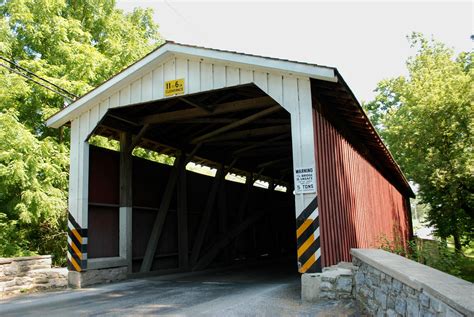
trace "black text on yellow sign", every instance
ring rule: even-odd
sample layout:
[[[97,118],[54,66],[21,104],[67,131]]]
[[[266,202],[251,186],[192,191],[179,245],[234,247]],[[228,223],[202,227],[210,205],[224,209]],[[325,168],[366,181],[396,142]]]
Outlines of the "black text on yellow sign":
[[[177,80],[166,81],[165,84],[165,97],[184,94],[184,79],[175,79]]]

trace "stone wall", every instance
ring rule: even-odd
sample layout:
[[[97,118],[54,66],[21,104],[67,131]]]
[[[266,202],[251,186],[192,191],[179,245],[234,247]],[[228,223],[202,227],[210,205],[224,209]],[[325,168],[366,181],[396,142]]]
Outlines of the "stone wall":
[[[397,255],[380,250],[368,249],[352,249],[354,272],[354,294],[359,303],[365,308],[370,315],[377,316],[418,316],[422,317],[441,316],[459,317],[464,316],[474,316],[474,285],[468,282]]]
[[[324,268],[321,275],[320,294],[320,299],[343,299],[352,298],[354,293],[353,286],[353,271],[355,267],[349,263],[342,262],[337,265],[326,268]]]
[[[353,278],[354,272],[352,272],[358,268],[349,263],[345,262],[340,263],[331,267],[323,268],[323,273],[313,273],[303,274],[301,278],[302,278],[301,296],[304,301],[318,301],[322,299],[328,299],[332,300],[337,299],[347,299],[354,298],[354,287]]]
[[[57,288],[65,288],[67,285],[67,268],[51,268],[51,256],[40,256],[9,258],[0,258],[0,297],[4,297],[8,295],[27,291],[52,289]]]

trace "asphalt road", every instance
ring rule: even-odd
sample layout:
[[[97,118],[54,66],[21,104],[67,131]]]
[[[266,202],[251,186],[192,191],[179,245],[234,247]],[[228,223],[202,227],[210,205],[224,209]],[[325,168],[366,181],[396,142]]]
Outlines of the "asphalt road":
[[[292,270],[286,270],[276,267],[274,268],[261,268],[229,270],[198,275],[177,275],[138,279],[80,290],[69,290],[60,292],[24,295],[16,298],[0,301],[0,316],[139,316],[148,315],[171,316],[358,316],[357,310],[353,301],[322,301],[318,303],[308,303],[300,301],[300,284],[299,275]]]

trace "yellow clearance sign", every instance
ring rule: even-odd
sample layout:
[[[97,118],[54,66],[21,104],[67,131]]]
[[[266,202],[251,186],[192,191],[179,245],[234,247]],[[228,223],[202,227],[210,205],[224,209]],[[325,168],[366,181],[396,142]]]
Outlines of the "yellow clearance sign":
[[[177,80],[166,81],[165,84],[165,89],[164,93],[165,97],[184,94],[184,79],[175,79]]]

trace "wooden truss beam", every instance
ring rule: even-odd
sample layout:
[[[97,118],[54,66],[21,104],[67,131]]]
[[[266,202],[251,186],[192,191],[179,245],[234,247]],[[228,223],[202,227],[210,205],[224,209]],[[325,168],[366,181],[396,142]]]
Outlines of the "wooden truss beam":
[[[293,158],[289,157],[285,157],[287,158],[283,158],[275,160],[274,160],[260,164],[256,167],[260,168],[263,168],[287,162],[291,160]]]
[[[277,141],[279,141],[288,137],[289,136],[291,136],[288,134],[284,134],[270,139],[266,141],[258,142],[256,143],[234,151],[232,155],[235,156],[245,152],[250,151],[257,148],[264,147],[268,145],[270,145]]]
[[[140,143],[144,135],[150,127],[152,125],[148,124],[145,124],[141,129],[139,132],[133,139],[127,150],[127,153],[131,154],[136,146]]]
[[[225,132],[236,128],[254,121],[258,119],[269,115],[281,110],[283,108],[279,105],[274,106],[261,111],[242,119],[220,128],[191,140],[191,143],[194,144],[201,142],[209,138],[216,136]]]
[[[203,106],[193,102],[183,97],[179,97],[178,99],[198,109],[201,109],[209,113],[211,112],[211,110]]]
[[[290,131],[291,127],[290,125],[276,125],[278,126],[273,126],[262,128],[251,129],[247,130],[231,132],[211,138],[207,139],[203,142],[207,143],[208,142],[221,141],[228,140],[243,139],[262,136],[278,134],[284,133]]]
[[[273,155],[277,155],[280,156],[280,154],[291,153],[291,147],[290,143],[285,143],[281,145],[276,145],[274,144],[267,147],[264,147],[245,152],[238,155],[238,157],[246,158],[267,157],[276,157]]]
[[[211,117],[207,118],[201,118],[181,120],[173,122],[173,124],[227,124],[239,121],[241,119],[235,118],[220,118]],[[289,119],[279,118],[270,118],[266,119],[260,119],[255,122],[255,123],[262,124],[283,124],[288,123],[291,121]]]
[[[143,261],[141,265],[140,272],[149,272],[151,268],[158,243],[159,239],[161,235],[168,211],[171,200],[175,187],[176,183],[182,163],[184,159],[182,154],[175,159],[174,167],[168,180],[168,182],[160,204],[159,210],[155,219],[152,231],[146,248],[145,255]]]
[[[215,176],[206,204],[205,208],[203,212],[196,236],[195,238],[191,255],[191,263],[192,265],[196,263],[198,259],[209,223],[210,223],[211,217],[219,187],[224,178],[223,173],[224,171],[222,165],[218,170]]]
[[[247,110],[251,109],[264,108],[275,104],[275,101],[269,97],[260,97],[230,102],[217,105],[214,111],[210,113],[205,110],[198,108],[180,110],[172,112],[160,113],[147,116],[140,119],[143,124],[149,123],[154,124],[169,122],[180,120],[203,117],[211,116]]]

